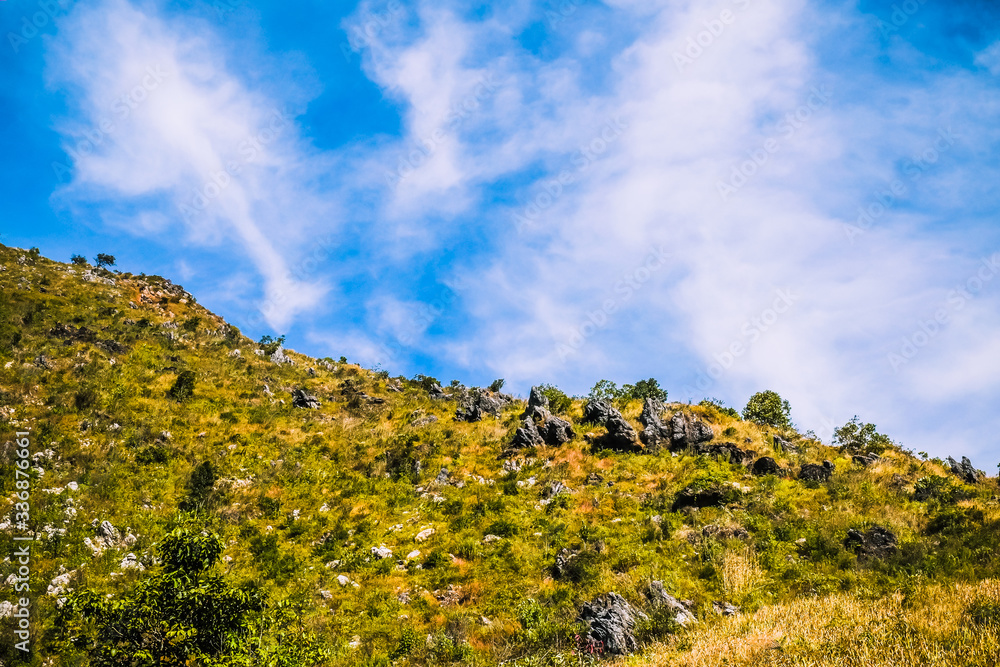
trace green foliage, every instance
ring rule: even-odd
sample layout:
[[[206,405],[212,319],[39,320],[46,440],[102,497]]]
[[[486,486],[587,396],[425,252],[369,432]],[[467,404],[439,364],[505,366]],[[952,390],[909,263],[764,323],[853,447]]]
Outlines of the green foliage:
[[[71,255],[71,261],[73,265],[79,266],[83,266],[88,263],[86,257],[77,254]]]
[[[943,503],[952,503],[959,499],[962,493],[962,489],[949,478],[935,475],[931,475],[920,479],[914,484],[914,499],[918,501],[923,501],[934,500]]]
[[[1000,602],[995,599],[983,598],[979,598],[972,602],[965,611],[965,618],[967,622],[974,626],[980,626],[991,625],[996,626],[1000,625]]]
[[[781,398],[776,392],[768,390],[752,395],[743,411],[743,419],[759,424],[781,429],[791,428],[790,413],[790,405],[788,401]]]
[[[411,381],[415,383],[426,391],[430,391],[434,388],[442,385],[437,378],[430,376],[417,373]]]
[[[187,497],[181,504],[181,509],[185,511],[197,511],[203,509],[211,500],[217,477],[216,471],[208,460],[198,465],[191,474],[187,488],[188,493]]]
[[[204,531],[199,531],[189,526],[180,526],[170,533],[160,542],[159,549],[164,569],[167,573],[177,573],[191,575],[201,573],[209,568],[215,563],[222,551],[222,545],[217,535]]]
[[[549,401],[549,407],[552,412],[556,414],[565,414],[572,406],[572,400],[563,392],[553,385],[544,384],[539,387],[541,392]]]
[[[286,339],[285,335],[282,335],[275,338],[269,335],[263,335],[258,343],[260,349],[264,352],[266,356],[271,356],[279,349],[282,347]]]
[[[202,322],[202,318],[198,316],[194,316],[187,319],[182,325],[182,329],[189,332],[196,332]]]
[[[493,381],[488,387],[491,392],[497,393],[501,391],[506,381],[502,378]]]
[[[667,391],[661,388],[657,380],[653,378],[638,381],[633,385],[627,384],[622,387],[622,391],[629,399],[643,401],[648,398],[666,402],[668,395]]]
[[[98,268],[102,268],[108,266],[116,266],[116,260],[115,256],[109,254],[103,253],[99,253],[95,258],[95,264]]]
[[[187,400],[193,396],[194,392],[196,376],[193,371],[187,370],[180,372],[168,393],[169,397],[179,402]]]
[[[588,398],[594,400],[604,400],[623,406],[631,400],[643,400],[650,398],[662,401],[666,401],[668,395],[666,391],[660,388],[658,381],[654,378],[644,379],[633,384],[626,384],[619,388],[616,383],[608,380],[601,380],[596,383],[589,393]]]
[[[733,408],[725,406],[721,400],[712,398],[707,398],[699,402],[699,406],[714,410],[720,414],[735,419],[741,419],[739,412]],[[728,436],[735,435],[736,430],[730,426],[728,430],[732,429],[732,433],[726,434]]]
[[[856,415],[843,426],[834,430],[834,443],[840,445],[845,452],[853,454],[882,454],[894,444],[888,436],[878,433],[874,424],[868,423],[862,424]]]

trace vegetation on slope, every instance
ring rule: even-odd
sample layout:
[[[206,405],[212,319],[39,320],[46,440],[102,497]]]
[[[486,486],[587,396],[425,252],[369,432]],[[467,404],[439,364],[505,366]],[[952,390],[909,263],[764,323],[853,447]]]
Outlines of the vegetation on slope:
[[[701,648],[781,627],[799,656],[786,664],[807,664],[818,635],[847,647],[854,635],[798,620],[844,608],[838,617],[902,644],[925,630],[915,612],[897,616],[917,629],[882,635],[889,613],[915,603],[909,591],[961,591],[998,575],[1000,520],[994,479],[966,485],[941,461],[916,458],[858,422],[840,432],[852,447],[831,448],[792,429],[784,403],[764,394],[741,415],[712,401],[665,406],[708,423],[716,439],[773,459],[793,475],[753,475],[745,465],[691,452],[629,453],[602,449],[603,427],[583,423],[584,401],[545,387],[551,403],[577,430],[571,441],[558,447],[539,446],[502,459],[525,410],[521,400],[474,424],[453,420],[465,387],[437,388],[434,378],[394,378],[333,359],[315,360],[281,348],[281,339],[252,342],[165,279],[51,262],[34,252],[0,247],[0,414],[5,432],[0,471],[0,550],[16,550],[16,431],[31,430],[30,531],[38,538],[31,555],[33,665],[181,664],[181,655],[197,656],[199,664],[329,665],[574,664],[597,656],[580,653],[580,605],[610,590],[651,613],[636,635],[652,652],[630,664],[699,664]],[[978,598],[964,592],[950,597],[950,610],[981,620],[926,635],[928,650],[996,651],[995,589],[983,584]],[[699,622],[685,629],[649,609],[643,593],[654,580],[688,605]],[[663,398],[654,380],[622,388],[598,384],[631,424],[638,422],[643,398]],[[874,558],[849,547],[849,531],[864,531],[885,527],[899,539],[894,553]],[[828,481],[799,481],[793,473],[828,459],[836,467]],[[683,489],[717,492],[718,504],[702,507],[677,505]],[[882,457],[862,466],[851,457],[874,442]],[[184,600],[193,595],[219,613],[202,618]],[[743,614],[723,619],[715,603],[735,604]],[[4,641],[0,661],[13,664],[21,655]],[[753,655],[736,653],[732,664],[766,664]],[[205,552],[198,566],[175,556]]]

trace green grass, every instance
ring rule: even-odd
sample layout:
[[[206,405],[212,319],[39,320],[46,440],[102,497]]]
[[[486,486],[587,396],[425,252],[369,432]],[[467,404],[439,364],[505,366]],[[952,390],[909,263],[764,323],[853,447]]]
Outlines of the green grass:
[[[642,587],[658,579],[678,598],[693,600],[697,617],[713,624],[712,601],[727,600],[751,612],[834,594],[880,600],[917,580],[934,585],[996,578],[1000,569],[994,538],[1000,531],[995,480],[965,487],[941,466],[893,447],[870,469],[854,466],[849,456],[799,434],[746,422],[712,404],[667,406],[692,412],[711,423],[717,438],[777,459],[786,468],[831,459],[837,470],[828,484],[752,476],[741,466],[690,455],[645,455],[594,451],[587,436],[602,429],[581,423],[583,403],[576,399],[561,410],[576,425],[577,438],[562,447],[528,451],[518,472],[503,472],[498,455],[512,436],[524,403],[511,406],[497,419],[470,425],[452,421],[457,402],[430,400],[423,382],[390,377],[345,362],[329,364],[289,351],[296,364],[278,366],[254,352],[259,346],[159,277],[94,271],[114,284],[83,281],[82,269],[0,246],[0,405],[6,442],[16,430],[32,429],[32,451],[55,451],[31,480],[31,529],[60,528],[67,532],[37,544],[32,561],[36,660],[56,656],[56,664],[87,665],[85,655],[57,636],[54,598],[43,593],[60,571],[75,571],[71,587],[116,595],[155,572],[156,546],[188,509],[226,545],[218,571],[237,585],[253,581],[296,620],[274,625],[265,641],[311,636],[330,654],[323,665],[573,664],[579,604],[612,589],[643,608]],[[899,536],[900,551],[888,560],[863,563],[842,545],[848,529],[885,525]],[[730,488],[727,506],[672,512],[673,501],[683,488]],[[105,519],[137,541],[94,556],[84,542]],[[8,446],[0,466],[0,517],[13,515],[14,457]],[[554,557],[564,548],[582,554],[568,577],[553,577]],[[300,386],[323,401],[319,410],[293,409],[291,391]],[[771,443],[776,432],[796,443],[802,454],[777,454]],[[119,564],[128,551],[150,565],[146,572],[122,571]],[[995,623],[996,609],[987,605],[969,611],[971,622]],[[737,538],[705,535],[706,526],[745,529],[746,539]],[[558,480],[574,491],[547,504],[543,493]],[[674,629],[655,622],[644,632],[653,643]],[[642,402],[633,399],[622,412],[636,427]],[[0,530],[0,551],[13,553],[12,532]],[[410,426],[417,412],[439,418],[423,428]],[[392,559],[373,559],[371,549],[384,544],[393,551]],[[442,466],[450,471],[451,486],[433,484]],[[0,658],[9,665],[16,656],[5,641]],[[358,392],[384,399],[384,404],[355,399]],[[927,500],[914,500],[914,488],[928,490]],[[429,527],[435,530],[424,542],[415,537]],[[358,584],[340,586],[338,574]],[[604,481],[588,485],[592,473]]]

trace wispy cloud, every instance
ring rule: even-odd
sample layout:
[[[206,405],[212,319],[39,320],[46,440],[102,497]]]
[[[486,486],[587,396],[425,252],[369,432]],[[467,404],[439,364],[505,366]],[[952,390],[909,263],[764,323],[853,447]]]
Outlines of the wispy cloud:
[[[287,257],[324,207],[314,192],[300,185],[314,168],[300,142],[294,119],[282,100],[248,88],[228,66],[224,52],[214,46],[215,36],[207,26],[119,0],[107,0],[79,6],[62,22],[49,54],[49,75],[52,86],[65,86],[79,114],[59,125],[71,163],[65,168],[73,180],[57,194],[65,203],[100,202],[108,223],[138,233],[184,232],[188,242],[198,244],[238,243],[263,277],[263,317],[275,328],[287,326],[296,313],[314,306],[329,290],[320,281],[299,282],[290,275]]]

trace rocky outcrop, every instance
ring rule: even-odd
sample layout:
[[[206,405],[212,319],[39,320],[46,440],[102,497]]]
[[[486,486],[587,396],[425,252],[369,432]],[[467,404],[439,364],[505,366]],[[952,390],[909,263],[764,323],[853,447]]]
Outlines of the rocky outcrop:
[[[643,593],[650,605],[655,609],[669,613],[680,626],[687,626],[697,621],[690,610],[690,603],[685,604],[667,593],[662,581],[652,581],[645,589]]]
[[[603,654],[618,656],[626,655],[636,652],[639,647],[634,634],[636,624],[641,620],[648,620],[647,616],[630,605],[624,598],[613,592],[609,592],[583,605],[578,620],[587,624],[588,628],[584,639],[592,646],[603,647]]]
[[[695,447],[702,443],[710,441],[714,438],[714,434],[710,426],[696,417],[682,412],[674,413],[670,421],[671,440],[670,448],[672,452]]]
[[[953,458],[949,456],[946,460],[950,466],[951,472],[961,479],[964,483],[972,485],[979,483],[985,477],[985,473],[976,469],[968,458],[963,456],[960,463]]]
[[[775,449],[788,454],[796,454],[800,453],[799,448],[788,441],[776,435],[772,437]]]
[[[587,403],[584,414],[585,421],[601,425],[606,428],[607,434],[598,440],[598,446],[621,451],[642,451],[639,438],[635,430],[615,407],[606,401],[600,400],[592,400]]]
[[[875,526],[863,533],[854,529],[850,529],[844,542],[845,548],[854,551],[861,560],[883,559],[894,555],[898,549],[898,541],[896,536],[886,528],[879,526]]]
[[[836,467],[831,461],[825,460],[822,465],[810,464],[802,464],[798,477],[799,480],[808,481],[824,482],[829,481]]]
[[[551,446],[558,446],[570,441],[575,435],[572,425],[567,421],[552,415],[548,408],[549,402],[538,387],[532,389],[527,408],[522,415],[522,426],[518,429],[510,446],[511,451],[544,444]]]
[[[753,464],[751,472],[756,476],[777,475],[782,475],[782,468],[773,457],[761,457]]]
[[[881,459],[877,454],[859,454],[852,457],[852,461],[853,463],[862,467],[868,467],[875,464]]]
[[[591,423],[603,426],[611,415],[615,413],[620,414],[616,409],[614,409],[608,401],[597,399],[591,399],[585,405],[583,418],[585,423]]]
[[[703,488],[687,487],[678,494],[672,507],[672,511],[677,511],[688,508],[722,507],[733,499],[734,491],[731,487],[714,486],[709,488]]]
[[[487,416],[498,417],[503,409],[513,401],[512,397],[505,394],[495,393],[486,389],[476,388],[470,391],[455,415],[455,420],[472,423],[480,421]]]
[[[672,430],[662,422],[662,415],[666,408],[658,399],[648,398],[644,400],[643,410],[639,419],[644,429],[641,435],[641,439],[648,452],[655,453],[668,446],[671,441]]]
[[[725,459],[734,464],[745,465],[754,459],[755,453],[740,448],[734,443],[725,442],[717,444],[699,444],[694,448],[694,452],[699,455],[711,456],[716,459]]]
[[[317,409],[322,405],[318,398],[306,392],[305,388],[298,388],[292,391],[292,403],[294,407],[305,409]]]

